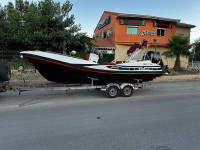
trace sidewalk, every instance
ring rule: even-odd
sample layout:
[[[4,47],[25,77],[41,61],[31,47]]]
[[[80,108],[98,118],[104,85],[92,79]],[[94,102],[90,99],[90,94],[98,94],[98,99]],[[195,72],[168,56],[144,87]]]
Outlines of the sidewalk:
[[[195,74],[197,75],[181,75],[167,76],[162,76],[155,79],[152,81],[160,81],[175,80],[189,80],[200,79],[200,74]]]

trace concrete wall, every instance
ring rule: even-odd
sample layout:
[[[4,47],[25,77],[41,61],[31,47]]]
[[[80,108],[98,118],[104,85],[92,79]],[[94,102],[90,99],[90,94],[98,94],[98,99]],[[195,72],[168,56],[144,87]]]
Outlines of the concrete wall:
[[[176,23],[172,23],[172,28],[165,28],[166,30],[166,35],[164,36],[157,36],[157,29],[160,27],[154,27],[153,24],[154,19],[146,19],[145,26],[138,26],[138,34],[127,34],[127,27],[132,25],[120,25],[120,19],[122,18],[116,18],[115,42],[117,44],[131,44],[135,42],[142,42],[144,38],[145,39],[148,40],[149,43],[153,43],[153,39],[157,39],[157,43],[164,45],[168,43],[168,39],[171,39],[171,36],[175,35]],[[155,35],[144,35],[142,36],[140,35],[141,31],[146,31],[144,30],[153,31],[155,32]]]
[[[178,35],[185,37],[190,36],[190,28],[178,27],[176,27],[176,29],[175,34]]]
[[[130,49],[128,48],[132,45],[116,45],[115,54],[115,58],[116,58],[124,51],[128,49]],[[126,53],[126,51],[122,56],[117,59],[117,61],[121,61],[127,56]]]

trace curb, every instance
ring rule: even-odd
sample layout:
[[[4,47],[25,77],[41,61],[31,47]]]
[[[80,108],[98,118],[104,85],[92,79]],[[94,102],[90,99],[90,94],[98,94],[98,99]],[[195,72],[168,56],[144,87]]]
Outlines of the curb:
[[[200,79],[200,74],[196,75],[183,75],[169,76],[165,76],[159,77],[153,80],[154,81],[162,81],[177,80],[189,80]]]

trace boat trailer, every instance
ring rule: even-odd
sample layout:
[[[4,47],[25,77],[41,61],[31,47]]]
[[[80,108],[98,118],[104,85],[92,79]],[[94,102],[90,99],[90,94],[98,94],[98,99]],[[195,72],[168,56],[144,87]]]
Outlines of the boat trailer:
[[[91,83],[89,84],[49,84],[49,85],[44,82],[43,79],[42,79],[36,75],[36,70],[24,70],[22,66],[20,66],[18,70],[18,72],[21,72],[21,79],[23,83],[23,85],[17,86],[8,86],[7,90],[8,89],[9,89],[19,93],[19,95],[26,91],[53,91],[59,90],[67,92],[73,90],[81,90],[85,89],[89,91],[89,90],[94,89],[98,89],[106,93],[106,95],[110,98],[114,98],[120,95],[120,94],[125,97],[129,97],[132,96],[134,90],[142,89],[144,87],[150,86],[151,84],[151,82],[145,83],[140,79],[135,79],[135,81],[132,85],[132,83],[120,83],[122,84],[114,83],[110,83],[106,85],[95,85],[94,82],[95,80],[99,80],[91,77],[87,77],[91,80]],[[34,82],[36,79],[39,84],[34,84]],[[32,76],[33,77],[35,78],[33,82]]]

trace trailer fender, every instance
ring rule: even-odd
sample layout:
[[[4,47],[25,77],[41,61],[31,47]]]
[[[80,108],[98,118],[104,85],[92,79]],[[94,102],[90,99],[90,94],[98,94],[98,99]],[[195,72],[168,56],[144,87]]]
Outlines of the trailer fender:
[[[108,90],[111,86],[116,86],[120,91],[120,86],[118,84],[112,83],[111,83],[107,84],[107,85],[102,87],[101,90],[101,91],[105,91],[104,92]]]
[[[128,83],[124,83],[120,85],[120,89],[123,89],[126,85],[127,87],[127,85],[132,87],[133,90],[137,90],[138,88],[133,86],[132,84]]]

